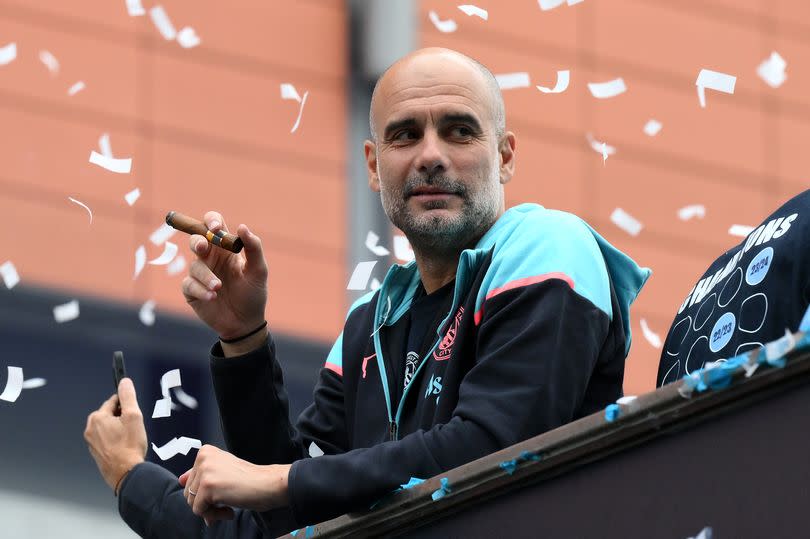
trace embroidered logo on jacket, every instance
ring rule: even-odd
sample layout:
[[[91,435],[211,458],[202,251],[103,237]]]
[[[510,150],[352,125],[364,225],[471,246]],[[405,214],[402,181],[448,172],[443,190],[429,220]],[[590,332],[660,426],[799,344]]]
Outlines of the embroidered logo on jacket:
[[[451,349],[455,340],[456,334],[464,311],[464,307],[459,307],[459,309],[447,332],[433,355],[436,361],[442,361],[449,360],[451,356]]]

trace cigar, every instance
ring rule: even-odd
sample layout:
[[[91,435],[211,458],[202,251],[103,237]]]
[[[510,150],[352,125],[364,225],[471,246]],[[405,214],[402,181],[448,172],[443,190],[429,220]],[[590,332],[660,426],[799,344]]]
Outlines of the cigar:
[[[238,236],[221,230],[214,232],[207,229],[206,225],[202,222],[175,211],[170,211],[167,215],[165,220],[168,225],[180,231],[190,234],[194,234],[201,235],[207,239],[209,243],[218,246],[235,253],[239,253],[243,247],[243,242]]]

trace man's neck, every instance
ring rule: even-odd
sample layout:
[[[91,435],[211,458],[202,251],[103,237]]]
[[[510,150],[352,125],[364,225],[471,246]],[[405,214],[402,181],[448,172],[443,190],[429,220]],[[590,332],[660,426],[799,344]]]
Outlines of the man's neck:
[[[430,294],[441,288],[453,280],[456,275],[460,253],[450,254],[435,256],[426,255],[415,251],[415,259],[426,294]]]

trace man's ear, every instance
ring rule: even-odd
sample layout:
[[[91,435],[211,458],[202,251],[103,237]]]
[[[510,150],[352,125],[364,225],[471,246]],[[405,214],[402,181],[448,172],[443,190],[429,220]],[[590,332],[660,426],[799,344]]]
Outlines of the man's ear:
[[[501,138],[499,145],[500,173],[500,183],[505,184],[510,181],[513,176],[515,168],[515,157],[516,139],[513,132],[507,131]]]
[[[375,192],[380,192],[380,187],[379,176],[377,166],[377,159],[376,144],[370,140],[366,140],[364,144],[364,149],[367,166],[367,169],[370,189]]]

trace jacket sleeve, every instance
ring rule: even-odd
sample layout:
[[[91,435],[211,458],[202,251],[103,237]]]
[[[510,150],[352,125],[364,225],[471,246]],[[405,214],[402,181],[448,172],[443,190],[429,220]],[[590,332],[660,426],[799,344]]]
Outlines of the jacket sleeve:
[[[214,346],[211,353],[211,371],[226,444],[229,451],[240,458],[256,464],[287,464],[306,456],[310,442],[314,442],[326,453],[338,453],[347,450],[341,377],[329,369],[322,369],[313,394],[314,402],[302,414],[295,427],[290,421],[288,400],[281,368],[276,359],[273,339],[269,336],[266,344],[257,350],[242,356],[224,358],[219,343]]]
[[[476,363],[464,378],[459,389],[459,399],[450,420],[446,423],[368,448],[356,449],[340,455],[328,455],[294,462],[289,477],[289,494],[293,513],[300,524],[310,524],[326,520],[347,512],[363,509],[412,477],[430,477],[559,426],[571,420],[583,398],[593,368],[608,336],[610,320],[606,313],[572,290],[565,280],[551,280],[505,291],[488,300],[479,326]]]

